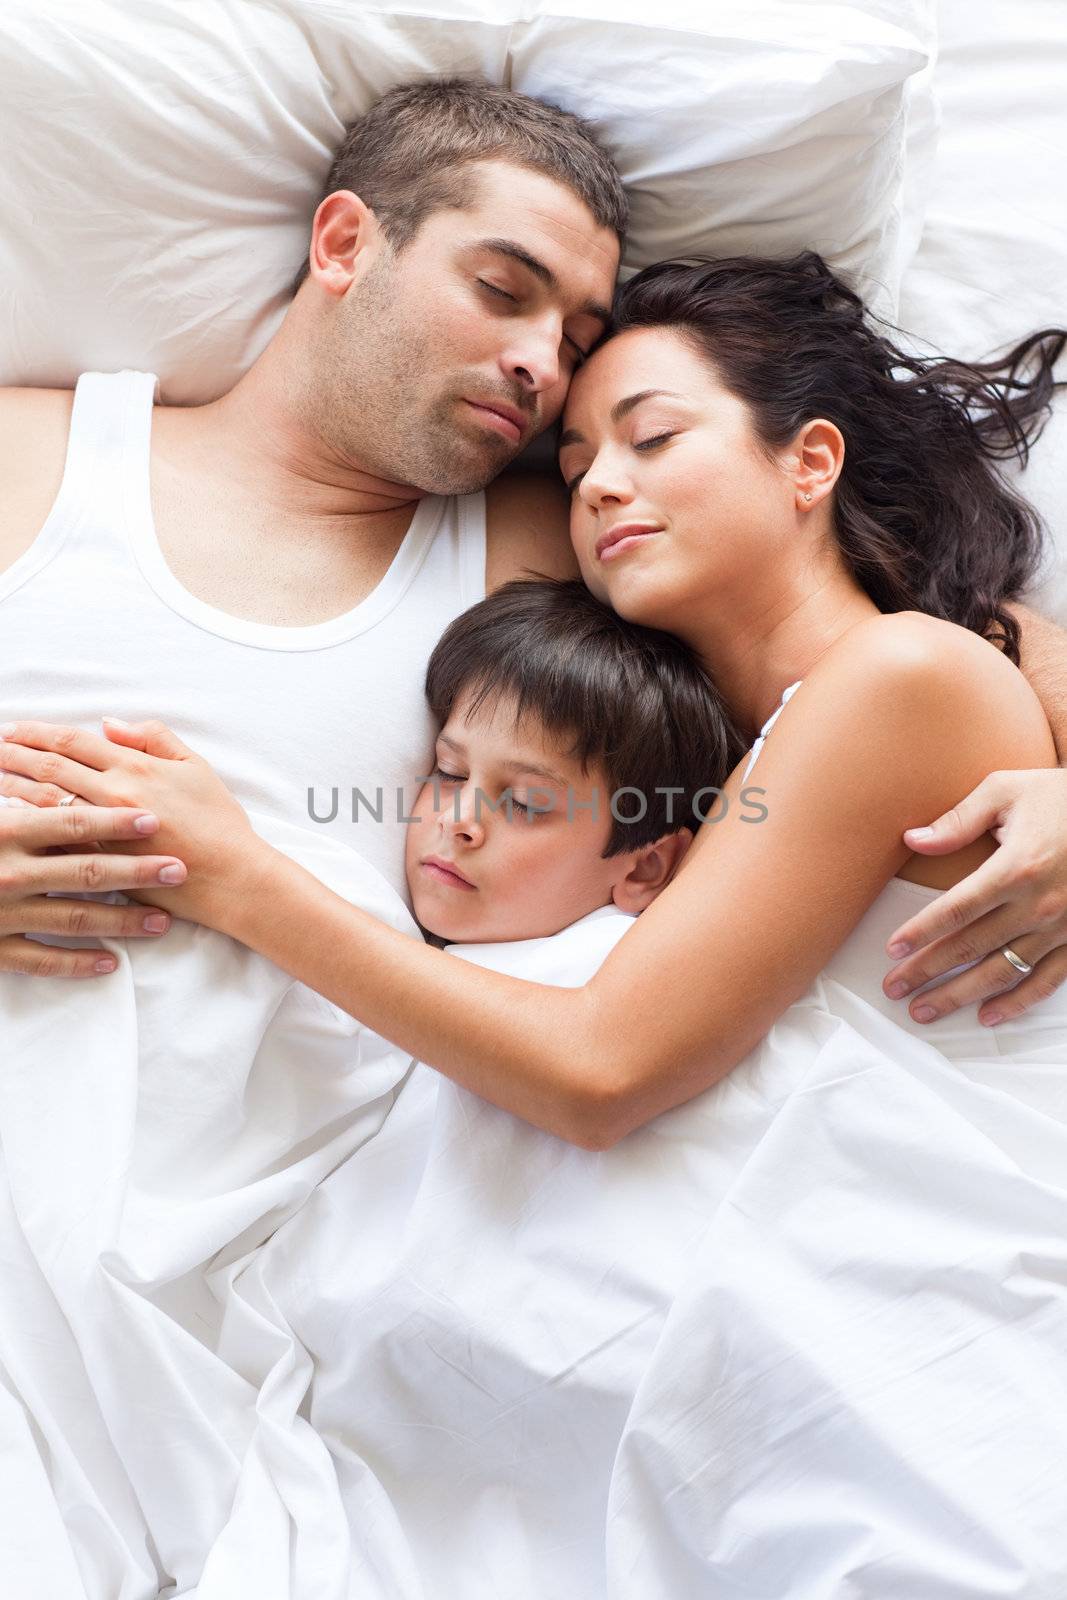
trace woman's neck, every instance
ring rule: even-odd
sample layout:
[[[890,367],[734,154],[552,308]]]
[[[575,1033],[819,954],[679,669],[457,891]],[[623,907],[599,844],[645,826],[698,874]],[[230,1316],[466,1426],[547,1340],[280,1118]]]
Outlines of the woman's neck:
[[[686,630],[690,642],[715,682],[739,728],[754,737],[779,704],[784,688],[806,676],[821,656],[851,628],[879,613],[875,605],[850,575],[837,568],[825,575],[810,574],[808,583],[782,584],[776,591],[752,594],[745,603],[734,605],[719,604]]]

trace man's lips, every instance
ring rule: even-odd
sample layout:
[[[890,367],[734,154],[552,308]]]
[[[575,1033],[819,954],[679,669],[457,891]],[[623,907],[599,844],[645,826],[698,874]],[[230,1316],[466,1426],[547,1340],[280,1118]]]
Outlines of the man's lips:
[[[432,856],[423,860],[419,863],[430,875],[440,882],[464,889],[472,890],[476,887],[467,880],[450,864],[439,858]]]
[[[596,541],[595,552],[598,559],[604,560],[612,559],[624,549],[636,543],[638,539],[663,530],[658,525],[632,523],[618,525],[602,533]]]
[[[479,402],[467,399],[465,403],[473,410],[482,422],[513,442],[520,441],[526,430],[529,419],[517,409],[504,403],[495,401]]]

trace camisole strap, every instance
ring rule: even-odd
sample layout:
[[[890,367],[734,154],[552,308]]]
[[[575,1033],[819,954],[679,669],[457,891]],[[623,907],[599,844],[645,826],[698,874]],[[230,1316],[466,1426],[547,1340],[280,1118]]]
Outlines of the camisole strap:
[[[779,705],[764,725],[751,750],[744,775],[744,781],[748,778],[770,732],[785,706],[799,687],[802,679],[787,687],[783,693]]]

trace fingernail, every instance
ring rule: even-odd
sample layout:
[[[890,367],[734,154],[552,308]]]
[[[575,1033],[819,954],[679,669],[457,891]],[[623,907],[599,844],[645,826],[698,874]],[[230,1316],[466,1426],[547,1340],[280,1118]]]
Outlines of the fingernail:
[[[6,737],[15,731],[16,724],[12,722],[8,722],[0,725],[0,738]]]
[[[141,833],[147,833],[155,831],[159,826],[159,818],[155,815],[150,813],[146,813],[134,819],[134,826],[135,830]]]
[[[166,931],[169,924],[169,917],[162,913],[154,913],[145,917],[142,924],[144,931],[152,933],[160,933]]]
[[[95,971],[102,974],[114,971],[117,964],[114,958],[108,957],[98,959],[95,963]]]
[[[932,1021],[937,1015],[936,1009],[930,1006],[919,1006],[911,1014],[914,1020],[921,1023]]]
[[[122,719],[111,716],[104,716],[101,720],[106,723],[123,728],[129,728],[132,724]]]
[[[176,864],[166,866],[158,872],[158,881],[165,884],[178,884],[185,880],[186,870],[183,865]]]
[[[899,980],[889,986],[887,993],[888,997],[895,999],[901,998],[908,992],[909,986],[906,982]]]
[[[906,835],[913,839],[922,840],[933,837],[935,830],[931,827],[919,827],[906,830]]]
[[[985,1026],[993,1026],[1001,1022],[1004,1018],[1004,1014],[997,1012],[993,1012],[980,1019]]]
[[[911,946],[906,940],[896,940],[888,946],[888,954],[893,958],[900,958],[910,953]]]

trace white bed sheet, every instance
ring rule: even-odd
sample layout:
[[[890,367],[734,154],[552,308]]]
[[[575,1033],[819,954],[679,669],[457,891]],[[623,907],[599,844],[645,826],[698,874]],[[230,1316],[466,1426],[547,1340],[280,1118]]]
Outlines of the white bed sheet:
[[[870,948],[898,922],[910,886],[890,886],[850,944],[865,955],[858,989],[848,949],[727,1080],[602,1154],[572,1148],[418,1068],[383,1126],[253,1258],[222,1273],[223,1354],[261,1399],[233,1516],[208,1558],[196,1600],[666,1600],[973,1600],[976,1595],[1061,1600],[1067,1586],[1067,1484],[1060,1469],[1067,1418],[1067,1000],[998,1045],[975,1022],[941,1034],[948,1055],[871,1003]],[[466,959],[540,981],[573,984],[588,977],[632,920],[608,907],[555,939],[461,950]]]

